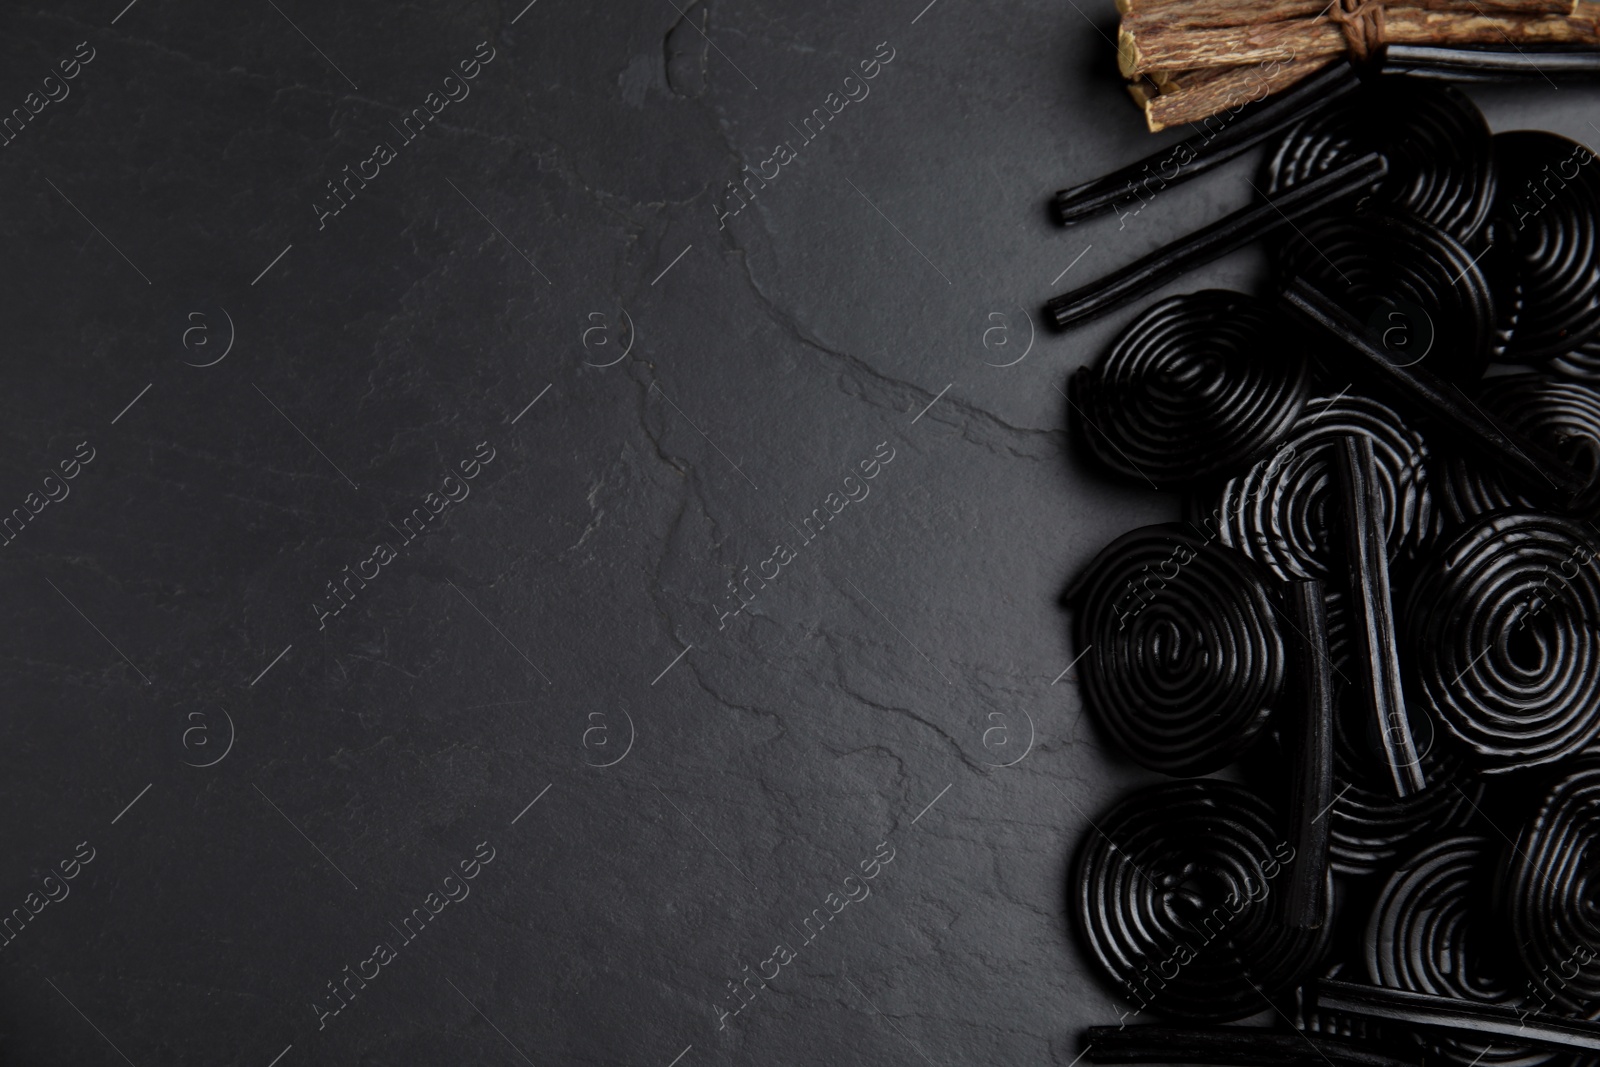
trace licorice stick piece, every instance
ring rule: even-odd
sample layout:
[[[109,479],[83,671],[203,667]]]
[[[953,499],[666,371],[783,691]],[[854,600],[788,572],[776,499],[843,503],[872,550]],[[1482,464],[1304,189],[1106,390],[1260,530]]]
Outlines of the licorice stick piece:
[[[1053,203],[1057,219],[1064,225],[1079,221],[1121,200],[1139,195],[1136,187],[1154,167],[1162,188],[1199,176],[1235,158],[1314,111],[1332,105],[1359,85],[1359,78],[1348,64],[1338,64],[1260,102],[1214,130],[1209,129],[1106,175],[1056,193]],[[1162,170],[1168,163],[1177,165],[1175,173],[1169,176]]]
[[[1362,697],[1380,739],[1396,794],[1403,798],[1424,790],[1426,782],[1406,711],[1395,642],[1395,629],[1381,499],[1376,485],[1377,467],[1371,440],[1360,435],[1345,436],[1336,454],[1344,507],[1339,509],[1351,591],[1351,612],[1355,625],[1358,653],[1354,658],[1361,681]]]
[[[1333,783],[1333,685],[1323,584],[1315,579],[1292,582],[1287,588],[1290,611],[1295,627],[1301,687],[1299,750],[1295,766],[1296,786],[1291,805],[1291,831],[1295,837],[1295,861],[1290,867],[1285,920],[1299,930],[1320,927],[1326,915],[1327,866]]]
[[[1236,1065],[1240,1067],[1269,1067],[1282,1064],[1298,1067],[1422,1067],[1420,1049],[1411,1054],[1396,1054],[1347,1039],[1318,1034],[1235,1026],[1191,1027],[1146,1024],[1090,1027],[1084,1031],[1085,1059],[1098,1063],[1182,1063]]]
[[[1514,81],[1530,78],[1600,76],[1600,54],[1592,51],[1558,51],[1536,48],[1516,50],[1451,48],[1417,45],[1392,44],[1387,46],[1380,62],[1385,74],[1404,74],[1418,77],[1468,81]]]
[[[1480,1004],[1444,997],[1323,979],[1315,983],[1314,990],[1318,1009],[1394,1021],[1409,1025],[1467,1032],[1474,1036],[1499,1035],[1518,1045],[1533,1044],[1565,1050],[1600,1051],[1600,1023],[1581,1018],[1562,1018],[1533,1013],[1508,1006]]]
[[[1371,338],[1362,324],[1324,295],[1301,280],[1295,280],[1283,294],[1284,303],[1304,319],[1331,333],[1353,357],[1351,364],[1366,372],[1367,376],[1434,422],[1437,428],[1450,434],[1460,445],[1499,465],[1531,493],[1550,500],[1566,510],[1583,503],[1588,482],[1555,456],[1473,404],[1463,392],[1420,365],[1397,366],[1383,347]]]
[[[1389,172],[1384,157],[1369,152],[1308,181],[1281,192],[1274,200],[1265,200],[1236,211],[1092,283],[1051,299],[1045,308],[1057,327],[1066,327],[1144,295],[1172,277],[1275,232],[1301,218],[1343,200],[1364,195]]]

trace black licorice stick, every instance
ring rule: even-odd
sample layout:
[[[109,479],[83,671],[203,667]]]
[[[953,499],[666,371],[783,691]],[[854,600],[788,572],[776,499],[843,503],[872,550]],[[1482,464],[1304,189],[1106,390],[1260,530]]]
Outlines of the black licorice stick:
[[[1235,212],[1096,281],[1051,299],[1046,306],[1047,313],[1059,328],[1089,318],[1148,293],[1172,277],[1271,234],[1301,218],[1339,201],[1364,195],[1389,172],[1387,162],[1377,153],[1368,153],[1281,193],[1275,200],[1263,200]]]
[[[1378,492],[1376,463],[1371,437],[1351,435],[1344,437],[1335,453],[1344,500],[1340,519],[1350,582],[1351,604],[1360,652],[1355,657],[1361,682],[1362,698],[1378,731],[1388,770],[1397,795],[1402,798],[1424,790],[1426,783],[1405,707],[1396,647],[1382,500]]]
[[[1313,579],[1293,582],[1288,587],[1289,608],[1296,625],[1301,686],[1301,712],[1298,759],[1295,766],[1296,786],[1291,805],[1291,830],[1294,835],[1295,860],[1290,867],[1285,920],[1297,930],[1321,927],[1326,911],[1328,836],[1333,789],[1333,686],[1323,583]]]
[[[1556,1017],[1521,1011],[1511,1006],[1495,1005],[1332,980],[1320,980],[1313,986],[1318,1009],[1395,1021],[1410,1025],[1464,1032],[1478,1038],[1491,1034],[1501,1036],[1514,1046],[1532,1044],[1565,1050],[1600,1051],[1600,1023],[1583,1019]]]
[[[1084,1030],[1085,1058],[1096,1063],[1183,1063],[1236,1065],[1240,1067],[1267,1067],[1278,1064],[1310,1067],[1422,1067],[1420,1051],[1411,1055],[1398,1055],[1346,1039],[1311,1033],[1289,1032],[1238,1026],[1185,1027],[1158,1025],[1094,1026]]]
[[[1600,54],[1593,51],[1557,51],[1533,49],[1510,51],[1491,49],[1447,48],[1410,45],[1388,45],[1380,62],[1385,74],[1404,74],[1418,77],[1464,81],[1515,81],[1532,78],[1545,79],[1556,77],[1592,77],[1600,75]]]
[[[1302,280],[1295,280],[1283,294],[1284,303],[1300,317],[1330,333],[1352,357],[1350,365],[1365,372],[1365,376],[1414,411],[1429,417],[1439,429],[1448,433],[1462,446],[1498,465],[1513,477],[1523,491],[1546,498],[1567,511],[1584,502],[1588,483],[1561,460],[1478,407],[1463,392],[1421,365],[1400,366],[1393,363],[1385,349],[1370,337],[1361,322]]]
[[[1348,63],[1337,63],[1253,106],[1236,118],[1221,116],[1221,129],[1203,131],[1136,162],[1095,179],[1056,193],[1053,202],[1056,217],[1062,225],[1069,225],[1124,200],[1139,196],[1136,188],[1140,182],[1150,180],[1149,170],[1154,167],[1162,188],[1197,177],[1241,155],[1307,115],[1331,105],[1359,86],[1359,77]],[[1187,156],[1187,161],[1177,164],[1176,173],[1168,176],[1163,167]]]

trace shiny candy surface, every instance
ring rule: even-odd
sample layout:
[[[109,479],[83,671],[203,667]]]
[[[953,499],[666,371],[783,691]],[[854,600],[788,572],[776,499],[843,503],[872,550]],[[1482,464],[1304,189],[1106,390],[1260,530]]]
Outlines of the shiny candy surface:
[[[1429,710],[1487,772],[1507,772],[1571,756],[1600,734],[1600,564],[1591,526],[1534,511],[1491,514],[1468,527],[1424,563],[1401,617],[1402,654],[1410,675],[1409,695]]]
[[[1100,818],[1084,837],[1077,858],[1074,916],[1094,958],[1136,1009],[1177,1018],[1223,1021],[1254,1014],[1268,1007],[1264,997],[1282,993],[1315,967],[1327,945],[1327,930],[1293,930],[1283,922],[1282,868],[1294,858],[1268,803],[1243,786],[1210,779],[1160,784],[1133,793]]]
[[[1208,290],[1164,299],[1149,307],[1122,333],[1100,364],[1073,377],[1074,402],[1082,413],[1082,438],[1102,463],[1129,478],[1171,488],[1244,466],[1286,433],[1310,395],[1304,340],[1266,303],[1242,293]]]
[[[1181,524],[1163,524],[1131,530],[1102,551],[1091,564],[1081,594],[1076,633],[1085,657],[1081,669],[1087,700],[1102,728],[1135,760],[1149,768],[1177,775],[1203,775],[1233,761],[1256,735],[1282,690],[1288,652],[1276,618],[1277,606],[1265,574],[1253,561]]]

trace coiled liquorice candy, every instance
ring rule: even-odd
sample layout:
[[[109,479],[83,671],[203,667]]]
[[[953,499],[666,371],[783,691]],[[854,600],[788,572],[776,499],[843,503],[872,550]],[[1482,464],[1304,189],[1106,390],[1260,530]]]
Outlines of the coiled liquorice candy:
[[[1265,163],[1266,194],[1272,198],[1366,152],[1377,152],[1388,162],[1388,171],[1372,198],[1402,214],[1419,217],[1465,244],[1473,243],[1488,218],[1496,186],[1490,129],[1480,110],[1458,89],[1441,83],[1397,76],[1372,78],[1337,107],[1319,110],[1294,126],[1277,145]]]
[[[1424,367],[1446,380],[1460,384],[1478,381],[1500,345],[1494,296],[1477,256],[1444,228],[1404,213],[1375,210],[1327,215],[1305,221],[1276,247],[1276,265],[1281,281],[1295,279],[1317,290],[1360,322],[1394,364]]]
[[[1345,437],[1354,433],[1372,439],[1390,561],[1412,554],[1433,536],[1434,507],[1428,490],[1427,447],[1420,435],[1409,429],[1390,407],[1362,396],[1313,397],[1276,451],[1222,486],[1213,516],[1222,541],[1259,561],[1282,580],[1313,578],[1328,580],[1339,534],[1333,519],[1339,500],[1335,455]],[[1338,614],[1330,609],[1330,625],[1339,630]],[[1330,587],[1343,587],[1343,580],[1330,580]]]
[[[1438,735],[1430,717],[1412,705],[1406,708],[1426,788],[1402,798],[1394,790],[1377,724],[1373,722],[1364,703],[1353,696],[1347,683],[1339,686],[1334,723],[1333,756],[1334,799],[1327,813],[1329,864],[1337,873],[1362,876],[1383,870],[1400,856],[1441,835],[1466,826],[1483,797],[1484,785],[1470,774],[1460,754]],[[1354,679],[1355,672],[1347,657],[1335,655],[1336,681]]]
[[[1520,969],[1499,935],[1502,922],[1492,906],[1490,873],[1498,866],[1502,843],[1482,835],[1463,834],[1436,841],[1404,861],[1390,876],[1380,894],[1366,928],[1364,942],[1368,979],[1379,986],[1479,1003],[1518,1005],[1526,995],[1514,979]],[[1494,1067],[1536,1067],[1556,1057],[1555,1052],[1503,1041],[1440,1035],[1428,1041],[1445,1060],[1466,1067],[1479,1063]]]
[[[1574,761],[1547,790],[1532,821],[1518,836],[1515,846],[1504,853],[1504,911],[1509,921],[1510,939],[1529,979],[1528,1007],[1545,1014],[1580,1014],[1594,1019],[1600,1006],[1600,912],[1595,907],[1593,863],[1600,846],[1600,758],[1592,755]]]
[[[1570,756],[1600,735],[1600,685],[1600,547],[1590,526],[1562,517],[1534,512],[1507,512],[1488,515],[1466,527],[1421,565],[1402,612],[1402,661],[1407,670],[1409,700],[1427,710],[1465,746],[1476,766],[1490,773],[1512,771]]]
[[[1118,746],[1142,766],[1173,775],[1200,775],[1219,769],[1236,758],[1261,729],[1283,686],[1287,650],[1274,613],[1278,610],[1267,574],[1248,557],[1200,536],[1193,528],[1172,522],[1129,531],[1100,552],[1071,596],[1078,606],[1075,625],[1085,703]]]
[[[1484,262],[1506,339],[1500,360],[1530,363],[1557,359],[1588,348],[1600,353],[1600,249],[1600,169],[1588,147],[1550,132],[1524,130],[1495,134],[1493,141],[1498,180],[1489,250]]]
[[[1193,481],[1242,468],[1287,432],[1310,395],[1309,367],[1288,326],[1270,305],[1246,294],[1221,290],[1207,290],[1168,298],[1151,306],[1123,331],[1105,357],[1092,369],[1081,369],[1071,380],[1072,403],[1079,412],[1083,439],[1101,462],[1123,475],[1167,489],[1183,488]]]
[[[1536,372],[1492,378],[1482,383],[1475,392],[1475,403],[1564,462],[1570,470],[1592,485],[1600,480],[1600,392],[1591,386]],[[1529,493],[1493,466],[1461,456],[1450,456],[1441,466],[1438,497],[1441,507],[1455,523],[1461,523],[1491,511],[1510,508],[1527,509],[1536,506]]]
[[[1330,923],[1315,930],[1295,929],[1282,920],[1286,900],[1276,881],[1295,856],[1264,799],[1241,785],[1212,779],[1157,784],[1130,795],[1088,828],[1078,851],[1074,897],[1075,919],[1094,959],[1138,1013],[1149,1011],[1179,1019],[1225,1021],[1258,1013],[1317,966],[1326,948]]]

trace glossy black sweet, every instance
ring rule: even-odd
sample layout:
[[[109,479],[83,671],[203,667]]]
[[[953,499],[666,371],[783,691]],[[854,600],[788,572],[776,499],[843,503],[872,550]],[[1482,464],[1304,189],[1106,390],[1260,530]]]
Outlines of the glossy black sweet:
[[[1493,292],[1477,256],[1456,237],[1431,221],[1391,210],[1325,215],[1305,222],[1286,235],[1276,251],[1277,270],[1284,285],[1292,279],[1317,290],[1363,325],[1391,362],[1401,366],[1425,368],[1449,382],[1476,383],[1500,345]]]
[[[1585,1019],[1556,1017],[1529,1013],[1522,1009],[1340,981],[1318,980],[1313,987],[1319,1008],[1390,1021],[1414,1033],[1419,1028],[1452,1032],[1465,1040],[1478,1040],[1488,1044],[1530,1044],[1558,1051],[1592,1054],[1600,1051],[1600,1023]]]
[[[1535,993],[1542,1011],[1591,1013],[1600,1000],[1600,919],[1595,909],[1593,860],[1600,847],[1600,759],[1590,755],[1566,768],[1545,795],[1531,824],[1519,836],[1518,847],[1507,854],[1504,881],[1504,911],[1509,921],[1511,940],[1522,960],[1526,974],[1536,979]]]
[[[1388,173],[1386,159],[1377,153],[1367,153],[1338,163],[1325,173],[1311,177],[1273,199],[1261,199],[1152,252],[1138,260],[1048,301],[1045,309],[1049,320],[1061,329],[1085,321],[1155,290],[1171,278],[1251,243],[1292,228],[1298,221],[1327,210],[1333,205],[1362,198]]]
[[[1371,437],[1363,434],[1347,434],[1334,450],[1340,490],[1339,514],[1349,595],[1356,686],[1384,752],[1384,761],[1397,796],[1405,797],[1422,791],[1427,785],[1404,699],[1394,639],[1394,617],[1382,512],[1383,499],[1377,490],[1377,465]]]
[[[1094,958],[1133,1011],[1183,1019],[1223,1021],[1245,1017],[1270,1008],[1268,998],[1283,993],[1316,967],[1326,946],[1327,930],[1295,930],[1284,923],[1283,867],[1295,857],[1267,802],[1242,786],[1212,779],[1159,784],[1133,793],[1083,831],[1071,893],[1077,926]]]
[[[1594,487],[1600,474],[1600,392],[1591,386],[1545,374],[1525,373],[1488,379],[1474,391],[1473,400],[1484,410],[1558,458],[1583,481]],[[1442,463],[1438,495],[1443,511],[1458,524],[1497,509],[1534,507],[1539,494],[1496,468],[1455,454]]]
[[[1500,359],[1509,362],[1545,362],[1600,344],[1600,171],[1592,151],[1575,141],[1543,131],[1510,131],[1493,136],[1498,183],[1490,246],[1484,262],[1507,338]]]
[[[1437,841],[1404,860],[1386,882],[1366,926],[1364,947],[1368,979],[1380,986],[1480,1003],[1519,1006],[1526,1000],[1494,906],[1489,874],[1497,864],[1505,842],[1480,835],[1459,835]],[[1462,1067],[1477,1063],[1509,1067],[1532,1067],[1549,1061],[1555,1053],[1507,1042],[1443,1036],[1432,1044],[1439,1055]]]
[[[1425,361],[1399,362],[1381,341],[1381,335],[1304,279],[1294,279],[1282,295],[1285,308],[1308,327],[1320,332],[1328,344],[1321,350],[1325,374],[1349,374],[1353,383],[1385,397],[1410,416],[1427,424],[1431,440],[1498,467],[1559,509],[1583,511],[1593,507],[1590,482],[1538,444],[1483,410],[1459,387],[1432,370]]]
[[[1220,531],[1220,540],[1266,565],[1279,579],[1318,578],[1342,589],[1345,580],[1332,572],[1339,532],[1335,522],[1340,496],[1337,484],[1336,452],[1350,433],[1367,437],[1373,444],[1385,542],[1391,561],[1420,548],[1433,533],[1434,509],[1428,486],[1428,450],[1421,435],[1408,428],[1392,408],[1363,396],[1350,394],[1309,400],[1289,434],[1270,455],[1223,485],[1207,521]]]
[[[1292,663],[1299,680],[1296,703],[1289,704],[1296,727],[1294,769],[1291,785],[1290,823],[1297,859],[1288,876],[1286,919],[1294,927],[1309,928],[1321,925],[1327,912],[1329,810],[1333,803],[1333,773],[1335,666],[1331,657],[1324,588],[1317,580],[1290,582],[1286,589],[1294,657]]]
[[[1467,824],[1483,796],[1484,786],[1467,770],[1459,753],[1442,738],[1426,713],[1409,707],[1411,726],[1427,788],[1403,798],[1396,796],[1377,729],[1363,703],[1352,698],[1347,687],[1342,689],[1334,725],[1333,776],[1338,785],[1329,815],[1329,865],[1339,873],[1361,876],[1385,870],[1405,853]],[[1347,680],[1355,675],[1347,658],[1334,659]]]
[[[1239,469],[1270,448],[1293,424],[1311,392],[1309,367],[1290,327],[1271,306],[1249,295],[1222,290],[1209,290],[1167,298],[1151,306],[1127,327],[1097,366],[1080,370],[1069,382],[1081,438],[1103,464],[1130,479],[1178,490],[1197,480]]]
[[[1329,1036],[1266,1030],[1258,1027],[1225,1026],[1189,1027],[1144,1024],[1090,1027],[1084,1034],[1086,1060],[1097,1063],[1185,1063],[1276,1067],[1283,1064],[1298,1067],[1423,1067],[1420,1050],[1385,1050],[1368,1043]]]
[[[1138,197],[1138,182],[1159,183],[1158,189],[1202,175],[1251,149],[1309,113],[1334,106],[1360,86],[1356,73],[1348,64],[1336,63],[1262,102],[1245,108],[1240,115],[1227,114],[1203,121],[1195,134],[1150,156],[1095,179],[1057,193],[1051,203],[1057,220],[1065,225],[1080,221],[1123,201]]]
[[[1192,527],[1175,523],[1141,527],[1121,536],[1096,557],[1076,593],[1075,633],[1083,658],[1080,670],[1085,700],[1100,725],[1125,753],[1147,768],[1175,775],[1199,775],[1214,771],[1237,758],[1261,728],[1283,688],[1287,652],[1266,574],[1249,558],[1198,534]]]
[[[1507,772],[1548,763],[1576,753],[1600,734],[1600,550],[1592,527],[1568,519],[1532,511],[1489,515],[1464,529],[1422,564],[1401,617],[1402,655],[1408,674],[1408,697],[1429,711],[1464,746],[1476,765],[1488,772]]]
[[[1268,158],[1264,172],[1266,196],[1275,197],[1367,152],[1376,152],[1388,162],[1388,173],[1375,192],[1374,201],[1432,224],[1462,243],[1473,243],[1489,215],[1496,184],[1490,130],[1481,112],[1458,88],[1436,82],[1391,75],[1373,78],[1335,108],[1317,111],[1290,130]]]

